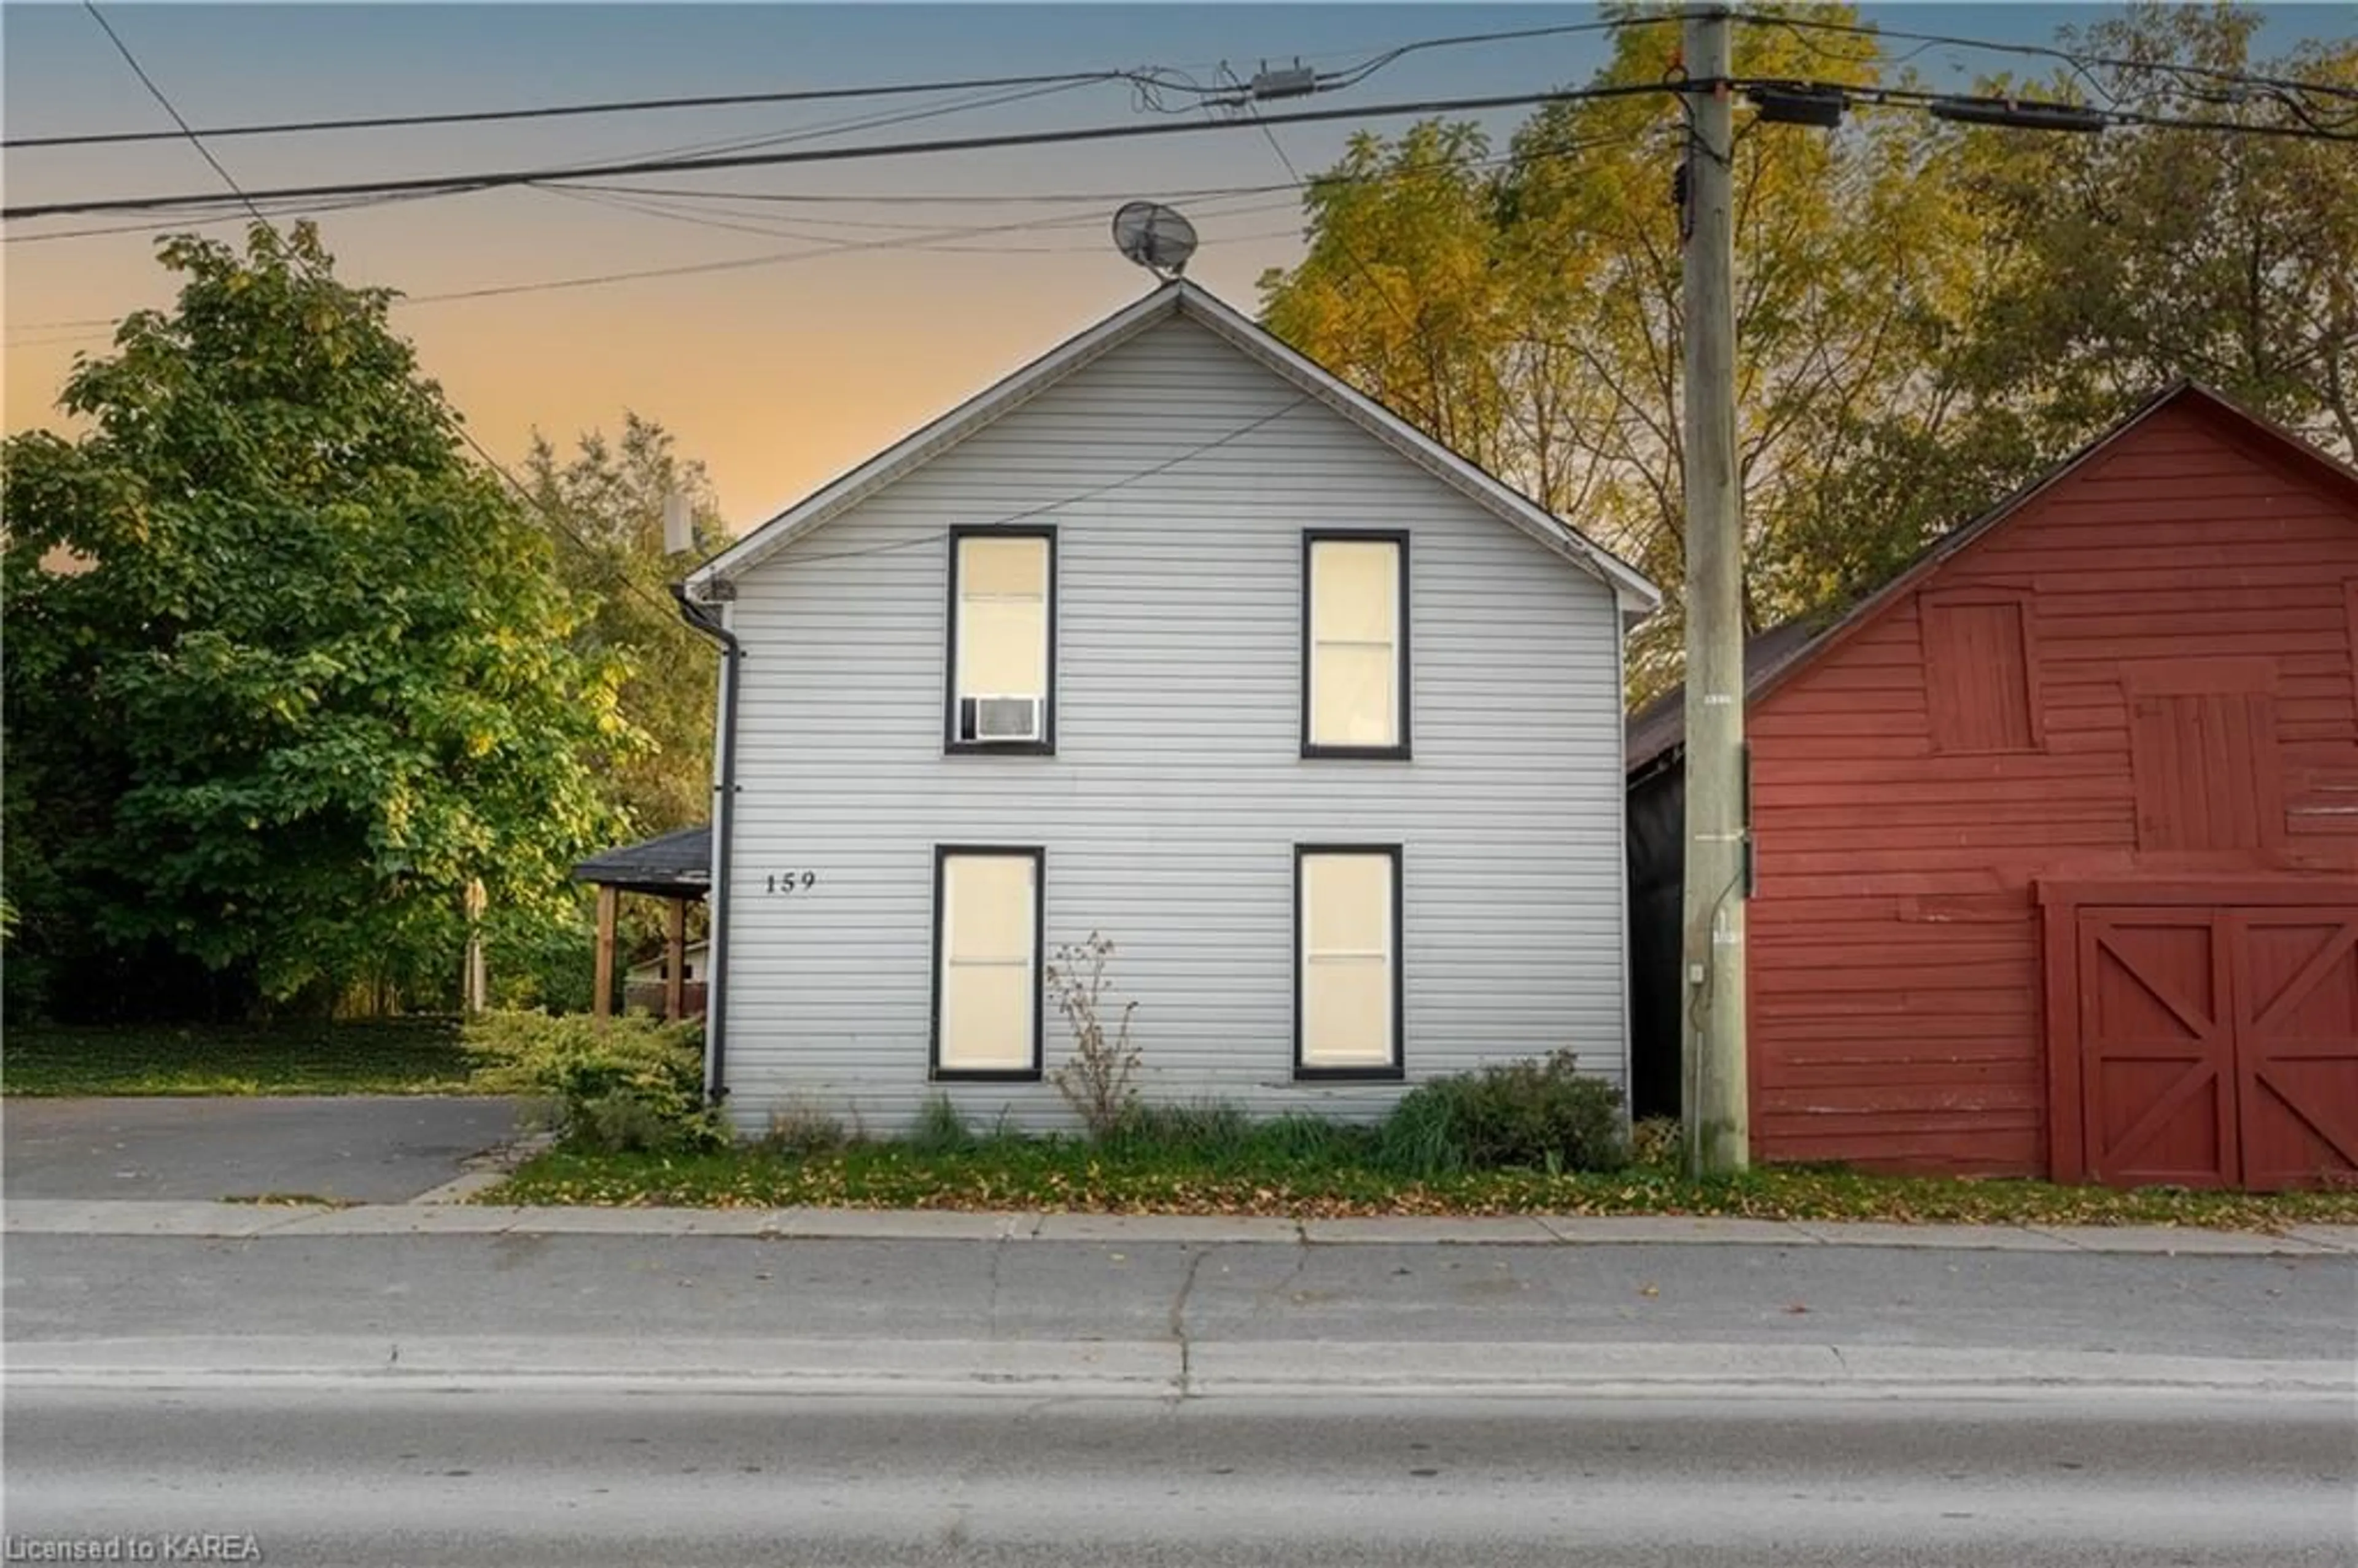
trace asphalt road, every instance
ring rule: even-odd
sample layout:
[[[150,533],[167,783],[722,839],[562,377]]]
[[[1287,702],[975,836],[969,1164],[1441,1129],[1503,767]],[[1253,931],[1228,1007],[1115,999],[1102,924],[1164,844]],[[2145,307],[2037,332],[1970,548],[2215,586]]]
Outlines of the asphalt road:
[[[271,1195],[303,1195],[351,1202],[402,1202],[457,1176],[466,1158],[504,1141],[517,1130],[517,1101],[471,1097],[341,1096],[264,1098],[142,1097],[10,1099],[0,1103],[5,1192],[13,1198],[218,1199]]]
[[[1086,1402],[978,1397],[909,1400],[525,1393],[209,1391],[177,1395],[48,1389],[13,1391],[7,1407],[6,1528],[15,1541],[249,1533],[272,1565],[771,1563],[1122,1565],[1582,1563],[1697,1568],[2195,1565],[2347,1565],[2358,1552],[2357,1476],[2348,1400],[2088,1394],[1975,1400],[1622,1399]]]

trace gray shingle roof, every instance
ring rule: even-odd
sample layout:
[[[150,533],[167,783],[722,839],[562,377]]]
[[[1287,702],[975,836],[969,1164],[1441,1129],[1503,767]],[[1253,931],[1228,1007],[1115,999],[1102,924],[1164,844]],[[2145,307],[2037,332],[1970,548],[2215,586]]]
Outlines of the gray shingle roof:
[[[1633,774],[1642,771],[1666,753],[1683,745],[1683,688],[1682,685],[1663,693],[1627,719],[1625,771]],[[1746,643],[1744,655],[1747,697],[1778,673],[1804,656],[1829,627],[1829,618],[1816,614],[1795,619],[1754,635]]]
[[[633,891],[673,896],[702,893],[709,888],[710,827],[707,824],[672,831],[641,842],[605,850],[577,864],[572,871],[576,880]]]

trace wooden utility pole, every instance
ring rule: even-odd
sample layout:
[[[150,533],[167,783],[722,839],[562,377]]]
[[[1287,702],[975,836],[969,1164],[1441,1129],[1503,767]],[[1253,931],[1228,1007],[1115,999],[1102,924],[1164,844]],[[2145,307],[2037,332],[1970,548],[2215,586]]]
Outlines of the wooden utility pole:
[[[1745,921],[1747,857],[1745,812],[1741,495],[1736,453],[1732,171],[1733,114],[1731,18],[1719,5],[1690,5],[1684,15],[1684,67],[1690,83],[1683,213],[1685,601],[1685,824],[1682,1016],[1683,1107],[1686,1165],[1693,1176],[1737,1173],[1748,1164]]]

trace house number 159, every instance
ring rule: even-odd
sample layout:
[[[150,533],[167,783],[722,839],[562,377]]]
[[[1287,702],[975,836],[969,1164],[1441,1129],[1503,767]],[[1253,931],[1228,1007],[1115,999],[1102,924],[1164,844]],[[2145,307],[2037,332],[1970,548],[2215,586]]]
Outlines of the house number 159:
[[[767,878],[767,891],[772,893],[789,893],[812,888],[816,881],[816,873],[809,871],[769,874]]]

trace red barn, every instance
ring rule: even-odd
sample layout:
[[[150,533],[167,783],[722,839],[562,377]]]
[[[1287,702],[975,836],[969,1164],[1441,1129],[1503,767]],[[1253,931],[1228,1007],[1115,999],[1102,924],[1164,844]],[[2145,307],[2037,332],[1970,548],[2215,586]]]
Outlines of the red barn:
[[[2348,1179],[2358,1173],[2358,472],[2203,389],[2178,387],[1995,512],[1950,535],[1883,589],[1833,624],[1765,633],[1747,658],[1757,891],[1749,908],[1751,1121],[1757,1158],[2137,1184],[2264,1188]],[[1633,718],[1629,737],[1634,1054],[1639,1110],[1676,1110],[1679,1036],[1680,709],[1675,693]]]

